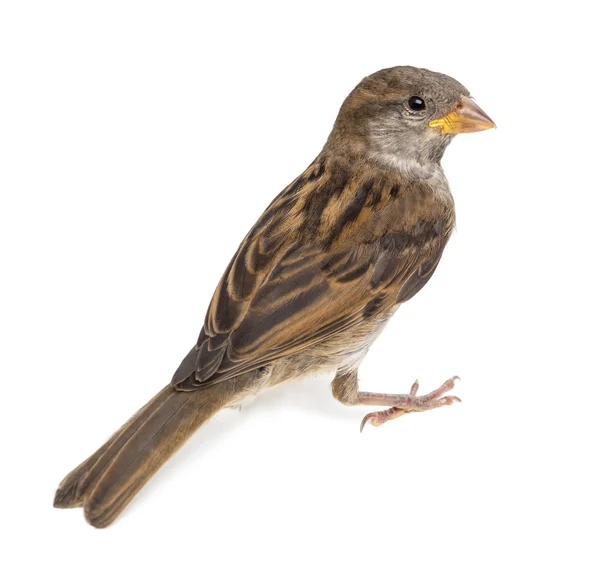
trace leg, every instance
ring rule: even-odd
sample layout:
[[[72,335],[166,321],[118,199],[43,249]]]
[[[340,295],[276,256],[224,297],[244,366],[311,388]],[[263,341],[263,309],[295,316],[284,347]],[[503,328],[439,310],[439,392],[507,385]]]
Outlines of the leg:
[[[437,389],[429,394],[416,396],[419,387],[418,380],[413,384],[408,394],[393,394],[362,392],[358,390],[358,374],[356,370],[351,372],[338,372],[332,383],[332,391],[335,398],[348,405],[374,405],[391,407],[383,411],[378,411],[367,414],[363,419],[360,427],[361,431],[369,420],[373,426],[379,426],[383,423],[411,412],[421,412],[460,402],[460,398],[453,396],[444,396],[444,394],[452,389],[455,381],[460,378],[456,376],[448,380]]]

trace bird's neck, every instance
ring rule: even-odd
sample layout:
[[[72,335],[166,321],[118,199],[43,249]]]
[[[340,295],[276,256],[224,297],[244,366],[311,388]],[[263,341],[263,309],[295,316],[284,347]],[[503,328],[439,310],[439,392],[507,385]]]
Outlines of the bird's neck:
[[[418,181],[429,188],[434,195],[440,199],[452,204],[453,200],[448,182],[441,165],[439,162],[420,162],[417,160],[395,155],[380,155],[375,155],[374,160],[381,166],[398,173],[409,181]]]
[[[329,150],[326,146],[324,151],[326,158],[345,161],[348,167],[360,169],[366,167],[377,170],[384,176],[388,175],[399,176],[406,182],[416,181],[427,187],[442,199],[453,200],[448,183],[440,162],[430,160],[423,162],[411,157],[379,151],[375,152],[346,150],[342,151]]]
[[[440,163],[432,161],[420,161],[416,158],[390,153],[375,152],[369,155],[369,160],[373,161],[379,167],[389,169],[398,172],[403,175],[420,179],[428,179],[432,177],[445,177]]]

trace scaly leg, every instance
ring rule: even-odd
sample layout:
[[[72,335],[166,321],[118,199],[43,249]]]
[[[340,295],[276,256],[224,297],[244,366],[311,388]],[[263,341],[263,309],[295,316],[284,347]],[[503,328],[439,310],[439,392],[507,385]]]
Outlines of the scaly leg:
[[[348,405],[366,405],[389,406],[386,410],[373,412],[366,415],[361,422],[360,430],[362,431],[366,423],[370,421],[373,426],[377,426],[411,412],[421,412],[460,402],[459,398],[455,396],[443,396],[453,388],[458,376],[449,379],[437,389],[425,395],[417,396],[419,385],[416,380],[408,394],[393,394],[362,392],[358,390],[357,370],[349,373],[339,372],[332,383],[332,391],[335,398]]]

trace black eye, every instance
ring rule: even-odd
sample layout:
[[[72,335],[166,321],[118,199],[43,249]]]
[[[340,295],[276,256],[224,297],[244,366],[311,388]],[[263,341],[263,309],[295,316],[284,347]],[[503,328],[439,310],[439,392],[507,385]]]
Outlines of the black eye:
[[[408,99],[408,104],[411,110],[416,111],[421,111],[425,109],[425,103],[423,99],[417,96],[413,96]]]

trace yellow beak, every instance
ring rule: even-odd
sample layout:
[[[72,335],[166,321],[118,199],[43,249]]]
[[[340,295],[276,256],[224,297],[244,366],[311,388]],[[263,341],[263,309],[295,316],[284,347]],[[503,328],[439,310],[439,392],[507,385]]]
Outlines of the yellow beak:
[[[494,123],[488,115],[473,101],[469,98],[465,96],[461,96],[461,98],[453,110],[445,116],[439,119],[434,120],[429,123],[429,127],[440,127],[443,133],[448,134],[454,134],[476,132],[485,130],[496,127]]]

